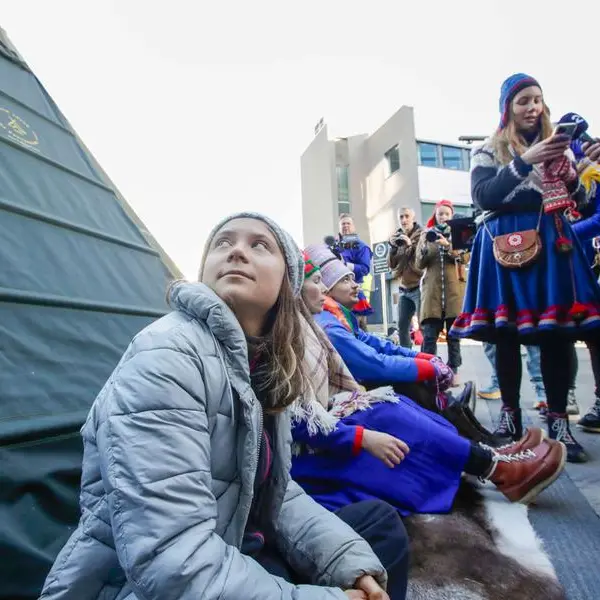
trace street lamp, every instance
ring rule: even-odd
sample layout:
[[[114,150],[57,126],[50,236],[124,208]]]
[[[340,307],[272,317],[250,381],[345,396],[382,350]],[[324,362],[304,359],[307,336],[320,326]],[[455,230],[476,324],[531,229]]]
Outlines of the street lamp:
[[[474,142],[484,141],[486,140],[488,136],[474,135],[463,135],[458,137],[459,141],[464,142],[470,145]]]

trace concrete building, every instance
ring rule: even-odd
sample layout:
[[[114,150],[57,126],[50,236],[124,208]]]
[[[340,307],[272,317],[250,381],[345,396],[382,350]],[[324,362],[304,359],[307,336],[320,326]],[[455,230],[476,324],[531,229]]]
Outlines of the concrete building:
[[[469,172],[470,160],[470,148],[465,145],[416,138],[412,107],[403,106],[374,133],[357,135],[345,138],[329,139],[327,127],[321,120],[315,131],[315,137],[301,157],[301,169],[303,236],[305,244],[320,243],[325,236],[337,234],[339,214],[347,212],[353,216],[361,239],[372,244],[388,239],[397,226],[397,208],[408,206],[414,209],[420,222],[424,223],[432,213],[435,202],[443,198],[453,200],[459,214],[470,214],[471,208]],[[393,312],[396,296],[391,290],[396,288],[389,282],[390,316]]]

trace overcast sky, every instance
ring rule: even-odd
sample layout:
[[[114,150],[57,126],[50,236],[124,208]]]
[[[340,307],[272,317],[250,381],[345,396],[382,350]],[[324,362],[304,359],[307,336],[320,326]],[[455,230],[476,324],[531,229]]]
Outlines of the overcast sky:
[[[586,20],[598,14],[597,0],[583,0],[567,5],[557,0],[433,0],[417,2],[402,0],[306,0],[292,3],[285,0],[224,1],[186,0],[0,0],[0,24],[134,209],[187,276],[194,276],[206,233],[218,218],[238,209],[255,209],[273,216],[301,242],[299,157],[311,140],[315,123],[324,116],[333,136],[373,131],[404,103],[415,107],[418,136],[450,141],[465,133],[488,134],[498,124],[497,98],[501,80],[515,71],[526,71],[540,80],[555,118],[570,110],[584,114],[594,132],[600,132],[600,79],[589,81],[598,59],[597,32]]]

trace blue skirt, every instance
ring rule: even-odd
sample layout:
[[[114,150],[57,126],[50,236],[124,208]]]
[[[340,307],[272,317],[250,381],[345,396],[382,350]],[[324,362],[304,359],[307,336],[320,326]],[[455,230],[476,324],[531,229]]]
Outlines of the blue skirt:
[[[518,333],[524,343],[537,344],[550,333],[565,335],[574,340],[585,340],[600,335],[600,289],[591,270],[583,249],[567,221],[562,217],[563,235],[572,241],[574,247],[570,253],[560,253],[556,248],[557,233],[553,215],[543,215],[539,232],[543,249],[533,264],[521,269],[512,269],[501,266],[494,258],[492,240],[485,227],[479,227],[472,251],[463,311],[455,321],[450,335],[494,342],[501,331],[512,331]],[[488,228],[493,236],[536,228],[539,214],[507,214],[488,222]]]
[[[361,425],[368,429],[387,433],[404,441],[411,450],[404,460],[393,469],[363,450],[358,456],[339,456],[329,453],[309,454],[293,457],[291,475],[317,503],[334,512],[346,505],[369,499],[381,499],[395,507],[401,515],[420,513],[445,513],[451,510],[463,470],[470,452],[471,443],[458,435],[455,428],[443,418],[423,408],[404,396],[398,396],[399,404],[385,403],[374,404],[370,409],[358,412],[344,418],[343,422],[349,425]]]

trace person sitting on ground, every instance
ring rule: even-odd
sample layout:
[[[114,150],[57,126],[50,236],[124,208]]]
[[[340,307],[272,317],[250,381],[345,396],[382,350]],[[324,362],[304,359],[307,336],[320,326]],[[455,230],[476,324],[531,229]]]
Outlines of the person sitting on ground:
[[[137,334],[95,401],[82,431],[84,448],[80,522],[49,573],[41,596],[43,600],[145,599],[268,600],[385,599],[386,566],[390,589],[406,587],[406,566],[390,548],[406,548],[406,534],[398,514],[383,502],[358,504],[334,516],[316,503],[290,478],[291,432],[287,408],[308,387],[301,364],[304,353],[303,332],[295,301],[301,290],[303,259],[292,239],[274,221],[254,213],[240,213],[222,221],[209,236],[197,283],[177,282],[168,293],[174,311]]]
[[[443,378],[448,376],[448,370],[442,361],[436,357],[393,344],[374,335],[361,330],[351,308],[358,302],[359,288],[351,269],[337,258],[326,245],[313,245],[306,248],[306,253],[315,265],[320,268],[328,293],[325,299],[324,312],[317,316],[317,322],[326,332],[357,380],[366,385],[378,384],[383,381],[395,384],[400,392],[414,391],[416,383],[423,382],[442,383]],[[341,320],[345,321],[343,326]]]
[[[512,502],[529,502],[556,479],[564,467],[567,449],[559,442],[545,441],[541,429],[531,429],[521,441],[496,451],[460,437],[453,426],[438,415],[424,409],[404,396],[394,394],[390,386],[365,392],[359,386],[332,345],[307,315],[304,365],[312,386],[292,406],[294,450],[292,461],[292,477],[320,504],[333,511],[360,501],[375,498],[385,499],[403,515],[415,513],[443,513],[451,510],[463,471],[490,481]],[[301,298],[309,311],[318,318],[326,302],[320,273],[309,259]]]
[[[321,268],[321,272],[327,291],[323,312],[316,316],[316,322],[324,331],[348,367],[354,378],[367,388],[374,388],[383,385],[392,385],[395,391],[408,397],[424,408],[441,413],[457,427],[462,435],[472,440],[495,446],[506,444],[509,440],[504,437],[494,436],[481,425],[468,407],[474,403],[475,388],[472,382],[467,382],[461,396],[456,399],[447,391],[453,379],[453,372],[437,357],[401,347],[360,330],[351,309],[357,300],[358,288],[351,271],[324,245],[315,245],[307,248],[307,253],[315,264]]]

